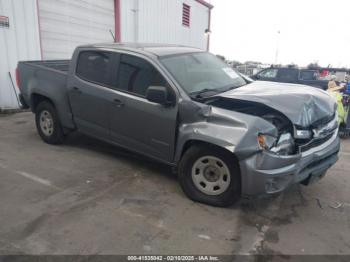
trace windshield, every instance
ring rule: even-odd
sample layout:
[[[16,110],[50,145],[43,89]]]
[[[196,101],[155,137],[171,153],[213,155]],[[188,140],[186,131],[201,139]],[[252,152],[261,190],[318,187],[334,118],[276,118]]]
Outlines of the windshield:
[[[186,92],[191,95],[194,94],[198,94],[202,92],[212,91],[215,93],[222,92],[245,85],[246,81],[235,71],[214,55],[206,52],[201,52],[197,53],[194,53],[172,56],[161,58],[161,61]]]

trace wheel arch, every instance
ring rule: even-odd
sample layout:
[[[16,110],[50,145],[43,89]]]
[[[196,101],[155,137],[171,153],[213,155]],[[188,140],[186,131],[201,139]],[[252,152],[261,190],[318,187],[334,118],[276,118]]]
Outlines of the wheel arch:
[[[31,96],[31,109],[33,113],[35,113],[37,108],[37,107],[41,102],[46,101],[50,103],[56,108],[56,106],[53,100],[46,96],[38,93],[32,93]]]
[[[61,121],[62,127],[64,134],[66,134],[70,133],[70,131],[75,129],[75,128],[74,124],[70,125],[70,122],[67,122],[67,119],[64,118],[62,112],[55,101],[46,95],[40,93],[34,92],[31,95],[30,104],[31,110],[35,115],[38,105],[44,101],[48,102],[53,106],[56,111],[58,115],[59,120]]]
[[[203,140],[197,139],[190,139],[185,142],[181,150],[180,159],[179,157],[179,161],[183,155],[191,146],[200,145],[210,147],[215,147],[215,148],[223,150],[229,153],[238,161],[238,159],[237,157],[231,149],[234,147],[226,146],[225,146],[219,143],[215,143],[209,142]]]

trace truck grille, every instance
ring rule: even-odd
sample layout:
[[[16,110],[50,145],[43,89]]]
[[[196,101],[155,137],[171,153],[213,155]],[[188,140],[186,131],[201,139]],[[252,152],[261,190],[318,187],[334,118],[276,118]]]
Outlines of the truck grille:
[[[313,123],[312,126],[315,127],[325,126],[326,125],[335,119],[336,115],[336,113],[333,114],[329,116],[327,116]]]
[[[323,124],[318,126],[317,128],[313,129],[314,136],[312,140],[307,143],[300,146],[299,148],[301,153],[306,151],[310,149],[321,145],[330,139],[337,130],[338,126],[338,124],[335,117],[333,115],[333,119],[328,119],[327,123],[323,122]]]
[[[330,134],[320,139],[314,140],[313,140],[310,142],[304,145],[300,146],[300,151],[301,153],[309,150],[310,149],[321,145],[330,139],[333,135],[333,133],[330,133]]]

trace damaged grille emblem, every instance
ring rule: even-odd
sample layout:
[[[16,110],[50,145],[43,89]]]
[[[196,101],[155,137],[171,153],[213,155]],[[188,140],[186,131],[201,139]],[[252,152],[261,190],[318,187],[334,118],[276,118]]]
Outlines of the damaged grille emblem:
[[[326,124],[326,125],[316,129],[313,129],[314,134],[314,138],[319,139],[323,138],[332,133],[337,129],[338,125],[338,124],[336,120],[337,119],[333,119],[333,120]]]

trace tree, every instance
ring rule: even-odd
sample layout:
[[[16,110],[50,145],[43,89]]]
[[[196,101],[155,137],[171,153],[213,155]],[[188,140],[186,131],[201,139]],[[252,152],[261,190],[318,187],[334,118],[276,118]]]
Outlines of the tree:
[[[236,67],[242,65],[242,63],[238,61],[234,60],[230,61],[227,62],[231,65],[231,66],[235,68]]]
[[[320,66],[317,61],[313,63],[311,63],[306,67],[309,69],[319,69],[320,67]]]

